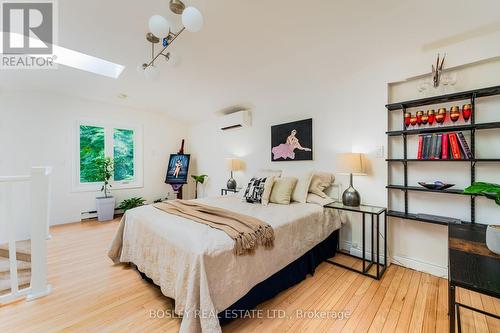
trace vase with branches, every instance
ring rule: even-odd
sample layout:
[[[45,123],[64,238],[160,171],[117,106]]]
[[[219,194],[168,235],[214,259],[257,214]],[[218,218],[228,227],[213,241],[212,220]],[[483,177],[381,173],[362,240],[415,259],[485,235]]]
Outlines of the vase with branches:
[[[191,175],[191,176],[195,182],[195,198],[197,198],[198,192],[198,184],[203,184],[205,180],[208,175]]]

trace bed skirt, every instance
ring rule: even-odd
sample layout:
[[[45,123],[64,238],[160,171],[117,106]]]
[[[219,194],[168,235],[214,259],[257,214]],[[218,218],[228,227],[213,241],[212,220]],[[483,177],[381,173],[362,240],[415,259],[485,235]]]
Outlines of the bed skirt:
[[[219,313],[219,320],[222,325],[237,318],[233,314],[253,309],[259,304],[274,297],[279,293],[297,284],[305,279],[308,274],[313,275],[317,266],[327,259],[335,255],[338,242],[339,230],[335,230],[327,238],[300,257],[270,277],[255,286],[244,296],[227,309]],[[154,282],[143,273],[139,271],[143,279],[147,280],[148,282],[153,283]]]

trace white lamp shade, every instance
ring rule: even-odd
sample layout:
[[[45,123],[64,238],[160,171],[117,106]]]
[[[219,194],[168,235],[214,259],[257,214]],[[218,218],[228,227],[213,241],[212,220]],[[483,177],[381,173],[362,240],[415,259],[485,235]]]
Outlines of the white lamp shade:
[[[169,58],[167,64],[173,67],[177,67],[181,62],[181,58],[180,57],[177,53],[170,51],[169,52]]]
[[[203,27],[204,23],[203,17],[200,11],[197,9],[193,7],[187,7],[182,14],[182,22],[188,31],[192,32],[196,32],[200,31]]]
[[[357,153],[341,153],[337,155],[337,173],[343,174],[347,174],[366,175],[365,165],[363,159],[363,154]]]
[[[137,65],[136,69],[137,73],[141,74],[142,76],[144,73],[145,68],[144,68],[142,63],[138,65]]]
[[[226,165],[228,170],[231,171],[239,171],[243,169],[243,161],[238,159],[232,158],[227,158],[226,161]]]
[[[168,35],[170,31],[170,24],[167,19],[166,19],[160,15],[154,15],[150,17],[149,22],[149,29],[151,33],[155,36],[159,38],[160,40]]]
[[[152,65],[150,66],[149,66],[144,70],[144,74],[147,79],[152,80],[156,80],[159,78],[160,74],[159,69]]]

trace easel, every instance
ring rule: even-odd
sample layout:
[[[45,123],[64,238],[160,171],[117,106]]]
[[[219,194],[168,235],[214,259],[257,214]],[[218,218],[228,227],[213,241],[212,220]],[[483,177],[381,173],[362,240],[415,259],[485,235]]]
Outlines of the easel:
[[[183,196],[182,194],[182,190],[183,184],[170,184],[175,192],[177,193],[177,199],[181,200]],[[182,141],[180,149],[178,152],[178,154],[184,154],[184,144],[185,140],[183,138]]]

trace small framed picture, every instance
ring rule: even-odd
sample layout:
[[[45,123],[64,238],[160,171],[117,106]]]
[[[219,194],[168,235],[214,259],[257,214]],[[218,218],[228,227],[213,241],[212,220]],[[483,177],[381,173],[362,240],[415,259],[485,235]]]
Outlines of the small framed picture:
[[[170,184],[186,184],[187,182],[189,165],[190,161],[190,154],[171,154],[170,157],[166,177],[165,183]]]

